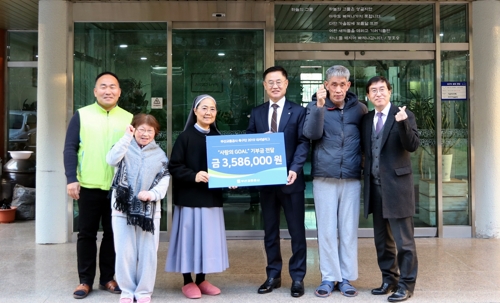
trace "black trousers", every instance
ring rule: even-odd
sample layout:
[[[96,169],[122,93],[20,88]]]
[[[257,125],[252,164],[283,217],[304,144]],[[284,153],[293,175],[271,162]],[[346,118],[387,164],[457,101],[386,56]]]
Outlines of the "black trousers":
[[[373,202],[373,209],[374,238],[377,254],[377,259],[379,267],[382,273],[383,282],[390,284],[397,284],[412,292],[414,291],[418,269],[418,262],[414,237],[414,228],[413,217],[400,218],[394,219],[384,219],[382,211],[382,199],[381,186],[373,183],[371,183],[370,201]]]
[[[302,281],[306,272],[306,257],[307,247],[305,235],[305,203],[304,192],[288,194],[284,194],[278,186],[270,190],[260,192],[262,215],[263,215],[265,236],[264,241],[267,258],[267,262],[266,273],[268,278],[274,278],[281,277],[282,263],[282,258],[280,248],[280,214],[281,208],[283,208],[291,239],[292,255],[289,261],[289,272],[293,281]]]
[[[80,199],[78,200],[79,210],[77,249],[78,270],[80,282],[92,286],[95,278],[96,270],[97,246],[97,233],[99,229],[99,224],[102,223],[103,232],[103,236],[99,252],[99,261],[100,277],[99,282],[103,285],[114,278],[115,270],[115,255],[113,235],[111,220],[111,203],[108,197],[108,191],[97,189],[90,189],[82,187],[80,191]]]

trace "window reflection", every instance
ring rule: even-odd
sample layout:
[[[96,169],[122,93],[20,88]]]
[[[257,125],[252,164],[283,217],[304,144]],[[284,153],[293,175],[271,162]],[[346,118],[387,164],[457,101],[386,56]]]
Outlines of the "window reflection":
[[[429,187],[429,182],[434,182],[435,176],[434,162],[436,158],[434,152],[436,139],[434,130],[426,129],[425,120],[434,121],[434,61],[428,60],[410,61],[406,60],[354,61],[334,61],[318,60],[308,61],[295,60],[291,61],[276,61],[277,65],[283,66],[289,74],[289,84],[286,97],[293,101],[306,100],[304,95],[309,95],[316,92],[318,86],[309,88],[309,81],[304,81],[302,75],[311,72],[302,66],[315,66],[324,72],[328,67],[338,64],[345,66],[350,70],[351,76],[350,80],[351,84],[350,90],[356,94],[359,100],[366,103],[371,110],[373,107],[366,97],[365,83],[373,76],[381,75],[390,80],[392,88],[391,102],[397,105],[406,106],[416,114],[421,140],[421,147],[411,155],[415,189],[416,214],[414,218],[416,227],[424,227],[435,226],[435,220],[436,216],[435,209],[430,210],[424,205],[435,204],[426,196],[421,196],[419,192],[432,191],[433,186]],[[306,182],[306,225],[308,229],[316,229],[312,183],[310,156],[304,166]],[[363,216],[363,204],[362,197],[360,197],[361,206],[359,228],[372,228],[371,215],[367,220]],[[422,184],[421,180],[428,180]],[[431,200],[435,198],[433,193]]]
[[[167,111],[167,89],[167,61],[166,56],[167,42],[166,23],[159,22],[147,23],[119,23],[75,23],[74,48],[74,111],[96,101],[93,92],[96,76],[103,71],[110,71],[116,74],[120,80],[121,96],[117,104],[133,114],[146,113],[153,115],[158,121],[160,125],[160,132],[154,140],[166,151]],[[166,230],[167,222],[167,203],[166,198],[162,202],[162,215],[160,223],[160,230]],[[74,215],[73,226],[77,227],[78,217],[78,204],[74,202]]]
[[[9,32],[8,37],[8,61],[38,61],[38,32],[19,31],[21,32]]]
[[[469,99],[466,94],[453,100],[443,98],[441,106],[441,111],[442,131],[441,135],[442,143],[442,170],[443,178],[442,182],[443,194],[443,225],[469,225],[469,164],[469,140],[469,123],[468,119],[469,107]],[[464,51],[455,52],[451,51],[447,51],[441,53],[442,65],[442,77],[443,83],[451,82],[462,85],[468,90],[468,84],[467,79],[469,71],[468,53]]]
[[[463,43],[468,41],[467,30],[467,4],[460,4],[458,5],[440,5],[440,25],[441,29],[440,36],[440,41],[443,43]]]
[[[183,130],[186,119],[191,110],[192,102],[197,95],[205,93],[214,97],[217,102],[217,126],[222,134],[244,134],[248,125],[251,109],[257,105],[263,102],[264,91],[262,75],[263,71],[264,43],[263,30],[174,30],[172,34],[173,38],[172,46],[173,52],[172,61],[173,67],[172,108],[173,140]],[[227,230],[261,230],[263,226],[261,216],[258,190],[254,187],[240,187],[235,190],[227,190],[224,194],[224,199],[225,226]],[[281,85],[275,82],[265,85]]]
[[[36,148],[37,116],[36,109],[37,87],[31,85],[33,80],[32,78],[33,68],[18,67],[20,68],[8,68],[9,75],[8,82],[9,87],[8,92],[8,103],[9,115],[7,116],[9,128],[8,151],[28,150],[36,152]]]

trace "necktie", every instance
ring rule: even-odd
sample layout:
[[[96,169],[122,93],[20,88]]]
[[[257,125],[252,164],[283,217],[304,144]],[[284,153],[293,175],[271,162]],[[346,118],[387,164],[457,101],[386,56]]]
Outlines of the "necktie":
[[[273,107],[273,111],[271,121],[271,132],[275,133],[276,132],[278,131],[277,120],[277,109],[279,106],[275,103],[271,105]]]
[[[375,129],[377,135],[380,131],[381,131],[383,127],[383,123],[382,116],[383,116],[382,112],[378,112],[376,113],[378,117],[378,118]]]

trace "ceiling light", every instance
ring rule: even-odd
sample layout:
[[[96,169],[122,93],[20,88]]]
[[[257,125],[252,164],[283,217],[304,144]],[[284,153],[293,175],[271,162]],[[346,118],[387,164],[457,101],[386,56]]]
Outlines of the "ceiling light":
[[[218,53],[218,56],[225,56],[225,53]]]
[[[140,59],[144,61],[145,60],[147,60],[147,57],[141,57]]]
[[[129,46],[125,44],[122,44],[118,46],[121,48],[126,48]]]

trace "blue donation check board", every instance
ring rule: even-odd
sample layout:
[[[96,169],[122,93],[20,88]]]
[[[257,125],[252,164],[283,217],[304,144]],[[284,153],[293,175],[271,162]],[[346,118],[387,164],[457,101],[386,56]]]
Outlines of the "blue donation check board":
[[[287,184],[287,172],[284,139],[283,133],[264,133],[262,134],[230,135],[214,136],[207,136],[207,158],[209,178],[209,188],[217,188],[235,186],[249,186],[266,185]]]

